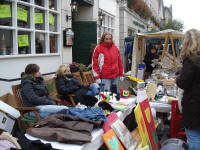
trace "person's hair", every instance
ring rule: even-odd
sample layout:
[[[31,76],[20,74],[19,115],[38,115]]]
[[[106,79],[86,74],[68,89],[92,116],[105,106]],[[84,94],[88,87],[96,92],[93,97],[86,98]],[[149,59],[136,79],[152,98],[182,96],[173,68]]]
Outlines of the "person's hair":
[[[26,74],[27,75],[32,75],[38,72],[40,68],[37,64],[28,64],[25,69],[25,70],[26,71],[21,73],[21,77],[22,77]]]
[[[181,59],[184,60],[184,58],[191,55],[192,54],[197,54],[195,53],[200,52],[200,31],[195,29],[191,29],[189,30],[185,33],[184,42],[183,40],[183,45],[180,55]]]
[[[70,66],[64,64],[60,66],[59,67],[59,68],[56,72],[57,77],[59,75],[64,75],[64,73],[67,67],[68,67]]]
[[[98,44],[99,44],[103,43],[106,35],[111,35],[111,40],[114,44],[113,39],[113,37],[111,33],[107,32],[104,32],[100,39]]]
[[[159,42],[156,44],[161,45],[162,44],[161,41],[157,41]]]
[[[153,45],[152,44],[149,48],[150,52],[152,50],[150,49],[155,49],[156,51],[156,47]]]

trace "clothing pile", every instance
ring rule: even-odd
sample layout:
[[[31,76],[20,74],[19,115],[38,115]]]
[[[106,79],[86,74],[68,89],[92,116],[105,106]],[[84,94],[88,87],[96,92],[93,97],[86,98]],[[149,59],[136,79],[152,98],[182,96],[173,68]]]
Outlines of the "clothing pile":
[[[62,114],[56,114],[48,117],[36,124],[36,126],[32,128],[27,129],[27,133],[35,137],[41,138],[45,140],[51,141],[55,141],[64,143],[77,144],[81,145],[85,143],[90,142],[92,138],[91,133],[94,127],[101,127],[103,123],[103,121],[97,120],[98,121],[93,121],[86,118],[83,118],[75,116]]]

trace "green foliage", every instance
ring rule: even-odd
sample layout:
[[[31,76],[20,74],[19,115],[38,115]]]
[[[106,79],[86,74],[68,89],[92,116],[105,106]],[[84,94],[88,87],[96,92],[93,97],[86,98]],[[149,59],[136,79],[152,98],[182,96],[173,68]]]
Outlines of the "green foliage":
[[[170,29],[176,30],[179,31],[183,31],[184,27],[184,24],[180,21],[173,19],[175,20],[169,19],[168,18],[168,22],[163,24],[161,28],[161,30]]]
[[[147,5],[143,0],[127,0],[127,5],[130,9],[134,11],[141,17],[146,20],[148,20],[152,15],[152,13],[150,9]]]

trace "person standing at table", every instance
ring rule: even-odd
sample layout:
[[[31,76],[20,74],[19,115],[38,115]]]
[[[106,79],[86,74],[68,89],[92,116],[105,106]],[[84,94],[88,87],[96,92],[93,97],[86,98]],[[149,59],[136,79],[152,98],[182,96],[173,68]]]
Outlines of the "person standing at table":
[[[200,85],[200,31],[193,29],[191,29],[185,33],[185,36],[182,49],[181,52],[181,58],[183,62],[183,66],[176,80],[177,86],[184,90],[183,96],[182,99],[182,121],[185,128],[186,135],[188,144],[189,144],[189,150],[199,150],[200,136],[200,91],[199,93]]]
[[[155,46],[151,45],[149,48],[149,52],[145,55],[144,61],[146,65],[145,75],[145,79],[146,79],[152,74],[153,70],[155,67],[155,66],[154,62],[159,59],[159,55],[158,57]]]
[[[112,34],[108,32],[104,32],[99,42],[99,43],[94,51],[93,55],[92,66],[93,74],[95,79],[98,84],[103,83],[104,85],[104,90],[106,90],[110,91],[111,86],[114,85],[116,86],[118,82],[119,76],[120,78],[120,80],[123,81],[123,66],[122,61],[120,55],[120,53],[118,49],[114,43]]]

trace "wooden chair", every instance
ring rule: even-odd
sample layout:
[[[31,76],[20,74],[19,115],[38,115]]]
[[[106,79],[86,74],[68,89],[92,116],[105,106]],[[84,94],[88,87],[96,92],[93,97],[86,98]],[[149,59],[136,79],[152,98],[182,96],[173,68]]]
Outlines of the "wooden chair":
[[[72,73],[74,77],[78,82],[79,80],[79,83],[84,84],[80,74],[80,72],[74,72]]]
[[[45,81],[47,86],[48,92],[49,90],[49,95],[54,99],[57,105],[62,105],[61,99],[59,98],[55,83],[55,78],[50,78],[46,80]]]
[[[86,85],[89,85],[95,82],[94,76],[93,75],[91,71],[87,71],[89,72],[83,72],[83,77]]]
[[[20,112],[21,116],[18,120],[18,123],[21,128],[23,128],[22,126],[21,125],[21,121],[24,117],[25,113],[30,112],[28,111],[33,111],[36,117],[37,122],[39,122],[41,119],[38,112],[39,109],[35,107],[24,107],[24,105],[21,95],[21,84],[17,84],[19,85],[12,85],[12,87],[13,95],[17,105],[16,110],[17,108]],[[30,127],[29,123],[27,121],[23,122],[25,123],[25,127],[23,127],[25,128]]]
[[[65,95],[68,96],[70,100],[73,107],[77,106],[76,105],[76,104],[73,97],[74,97],[74,94],[69,94]],[[59,97],[59,100],[62,95],[58,93],[56,86],[56,79],[54,76],[53,81],[53,82],[55,89],[55,90],[57,97],[58,99]]]

